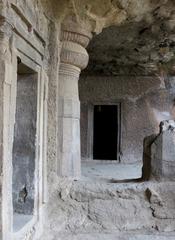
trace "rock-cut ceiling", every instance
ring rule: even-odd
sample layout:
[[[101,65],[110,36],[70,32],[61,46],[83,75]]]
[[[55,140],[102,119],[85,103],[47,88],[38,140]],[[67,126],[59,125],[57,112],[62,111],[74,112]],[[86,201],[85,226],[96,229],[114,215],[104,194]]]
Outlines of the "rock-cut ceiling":
[[[85,73],[92,74],[117,75],[129,74],[130,75],[146,74],[147,75],[157,71],[157,68],[167,68],[172,65],[174,65],[175,49],[175,20],[170,20],[170,16],[174,18],[175,16],[175,8],[170,14],[167,9],[163,18],[160,14],[161,8],[157,8],[152,14],[150,19],[137,22],[126,22],[119,26],[112,26],[103,30],[101,34],[94,36],[94,37],[88,47],[88,51],[90,56],[90,61],[87,69]]]
[[[52,0],[54,14],[55,18],[59,18],[63,21],[67,18],[72,18],[82,27],[93,33],[95,35],[89,45],[88,50],[90,57],[90,61],[87,70],[84,71],[84,74],[94,74],[117,75],[123,74],[127,75],[144,74],[151,74],[159,68],[169,68],[174,65],[175,49],[175,0],[82,0]],[[46,2],[49,0],[41,0]]]

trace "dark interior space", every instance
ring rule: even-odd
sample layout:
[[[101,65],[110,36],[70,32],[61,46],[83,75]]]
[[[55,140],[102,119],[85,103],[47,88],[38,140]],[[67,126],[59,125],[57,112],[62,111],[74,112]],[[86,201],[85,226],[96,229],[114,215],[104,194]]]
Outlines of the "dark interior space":
[[[117,160],[118,158],[117,154],[118,152],[118,143],[119,145],[118,139],[119,125],[118,116],[119,112],[118,105],[97,105],[95,106],[94,107],[94,127],[93,148],[93,158],[99,160]]]
[[[21,63],[18,64],[17,81],[17,91],[16,106],[15,127],[14,131],[13,154],[13,202],[14,220],[14,224],[15,228],[19,228],[15,224],[21,225],[25,224],[25,222],[30,217],[26,217],[33,215],[34,210],[35,188],[35,172],[36,142],[36,132],[37,110],[37,74],[27,67]],[[19,224],[20,220],[20,216],[22,216],[21,223]]]

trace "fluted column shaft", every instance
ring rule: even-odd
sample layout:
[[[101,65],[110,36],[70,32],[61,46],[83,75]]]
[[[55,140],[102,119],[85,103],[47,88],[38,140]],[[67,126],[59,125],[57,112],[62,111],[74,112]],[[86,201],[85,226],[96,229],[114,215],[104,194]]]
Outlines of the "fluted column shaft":
[[[87,52],[85,48],[90,40],[90,35],[86,35],[80,32],[73,32],[70,30],[62,29],[61,37],[62,45],[60,59],[59,79],[58,94],[59,95],[58,100],[58,156],[59,166],[58,164],[59,175],[65,177],[70,177],[74,179],[78,179],[81,174],[81,165],[80,142],[80,103],[79,98],[78,83],[79,77],[81,70],[87,66],[89,57]]]

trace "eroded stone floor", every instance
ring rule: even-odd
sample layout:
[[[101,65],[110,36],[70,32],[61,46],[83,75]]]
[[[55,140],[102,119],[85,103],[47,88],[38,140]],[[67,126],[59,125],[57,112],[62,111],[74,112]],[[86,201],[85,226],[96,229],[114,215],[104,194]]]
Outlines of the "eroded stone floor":
[[[108,162],[96,161],[90,160],[92,161],[87,161],[82,163],[82,176],[81,180],[94,182],[95,181],[105,182],[109,182],[112,180],[119,180],[136,179],[141,177],[142,171],[142,164],[141,162],[132,164],[124,164],[116,162]]]
[[[54,239],[57,240],[63,240],[61,239],[68,240],[99,240],[97,239],[104,240],[174,240],[175,238],[175,233],[161,234],[151,234],[131,233],[125,234],[127,233],[103,234],[93,234],[89,233],[89,234],[65,235],[59,236],[61,237]]]
[[[50,200],[50,209],[47,226],[45,228],[44,234],[40,240],[94,240],[98,239],[105,240],[159,240],[175,240],[175,183],[172,181],[159,182],[154,180],[146,182],[113,183],[102,181],[87,181],[87,177],[83,177],[81,180],[72,182],[65,179],[60,180],[57,188]]]

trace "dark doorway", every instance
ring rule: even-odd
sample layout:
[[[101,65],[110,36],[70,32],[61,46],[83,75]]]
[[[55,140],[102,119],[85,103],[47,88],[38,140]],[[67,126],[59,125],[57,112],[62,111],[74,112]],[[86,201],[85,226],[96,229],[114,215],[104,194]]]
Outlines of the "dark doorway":
[[[19,61],[17,72],[17,89],[15,123],[14,135],[13,148],[13,186],[12,191],[13,197],[13,208],[14,216],[13,214],[14,232],[19,231],[24,225],[32,219],[34,213],[35,199],[35,169],[36,147],[36,139],[37,117],[37,81],[38,77],[36,73],[25,65]]]
[[[94,108],[94,127],[93,148],[93,158],[99,160],[117,160],[118,158],[119,140],[118,135],[119,137],[119,106],[117,105],[95,105]]]

